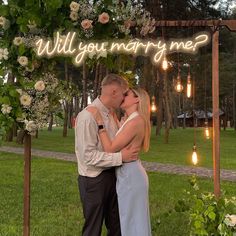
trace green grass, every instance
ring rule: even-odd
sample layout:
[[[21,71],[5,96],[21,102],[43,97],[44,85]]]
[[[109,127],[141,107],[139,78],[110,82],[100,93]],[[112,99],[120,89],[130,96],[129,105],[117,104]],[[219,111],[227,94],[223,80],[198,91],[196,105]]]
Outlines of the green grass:
[[[31,194],[31,236],[74,236],[81,235],[81,231],[83,223],[82,211],[77,184],[77,167],[76,163],[32,157]],[[157,173],[148,173],[150,184],[150,207],[153,236],[185,236],[189,235],[188,226],[188,222],[184,214],[178,213],[174,213],[166,216],[166,212],[173,209],[176,201],[181,198],[184,189],[189,190],[188,177],[184,176],[172,175]],[[18,236],[22,235],[22,220],[23,198],[23,156],[0,152],[0,236]],[[236,196],[236,183],[223,182],[221,188],[227,192],[227,196]],[[213,191],[213,184],[211,180],[204,179],[200,179],[199,184],[203,190]],[[160,225],[158,222],[160,218]]]
[[[171,130],[168,144],[164,144],[164,139],[163,135],[159,136],[155,136],[153,130],[151,138],[150,152],[141,154],[142,160],[164,163],[170,163],[184,165],[191,165],[191,156],[194,137],[194,130],[190,128],[185,129],[180,128]],[[55,128],[51,133],[45,130],[40,130],[38,139],[33,138],[32,147],[38,149],[70,153],[74,153],[74,130],[68,130],[68,137],[64,138],[62,136],[62,128]],[[221,153],[221,168],[228,169],[236,169],[236,133],[232,128],[225,131],[221,131],[220,149]],[[199,162],[198,166],[202,166],[212,168],[212,140],[206,140],[203,135],[203,129],[198,128],[196,132],[197,150],[199,158]],[[14,142],[12,143],[5,143],[4,145],[18,146]]]

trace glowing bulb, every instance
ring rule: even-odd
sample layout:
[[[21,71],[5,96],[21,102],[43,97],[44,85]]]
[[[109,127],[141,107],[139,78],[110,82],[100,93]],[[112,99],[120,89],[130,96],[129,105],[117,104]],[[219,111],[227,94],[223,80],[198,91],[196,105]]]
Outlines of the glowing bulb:
[[[157,108],[155,104],[155,96],[152,96],[151,110],[152,112],[156,112]]]
[[[177,92],[180,92],[178,93],[182,92],[183,89],[183,85],[182,85],[180,80],[178,80],[175,88]]]
[[[154,112],[156,112],[157,109],[155,103],[152,103],[151,107],[151,111]]]
[[[198,159],[196,150],[196,146],[194,144],[193,148],[192,159],[193,164],[196,165],[198,163]]]
[[[209,139],[210,138],[210,134],[209,129],[208,127],[205,127],[205,135],[206,139]]]
[[[192,88],[191,83],[190,77],[191,79],[190,75],[188,75],[187,82],[187,97],[190,98],[191,96],[191,89],[192,91],[191,86]]]
[[[162,66],[163,70],[167,70],[168,68],[168,62],[165,56],[162,62]]]
[[[208,125],[208,123],[206,120],[205,125],[204,132],[206,139],[209,139],[210,137],[210,133]]]

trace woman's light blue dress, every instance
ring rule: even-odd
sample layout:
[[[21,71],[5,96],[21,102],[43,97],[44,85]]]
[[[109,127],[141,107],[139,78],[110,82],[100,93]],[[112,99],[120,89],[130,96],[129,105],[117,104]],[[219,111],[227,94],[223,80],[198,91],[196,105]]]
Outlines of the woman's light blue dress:
[[[151,236],[151,230],[149,208],[149,200],[148,189],[149,185],[148,181],[148,177],[144,168],[139,160],[133,162],[127,163],[123,163],[122,167],[117,167],[116,170],[117,181],[116,186],[118,198],[119,213],[120,217],[121,230],[122,236]],[[138,112],[133,112],[128,118],[121,127],[117,133],[119,133],[127,122],[139,115]]]

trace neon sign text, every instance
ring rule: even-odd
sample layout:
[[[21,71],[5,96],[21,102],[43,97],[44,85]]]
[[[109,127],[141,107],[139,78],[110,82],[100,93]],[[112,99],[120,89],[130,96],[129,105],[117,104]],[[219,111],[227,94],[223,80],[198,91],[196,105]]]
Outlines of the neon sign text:
[[[37,55],[40,57],[47,56],[45,57],[62,56],[68,56],[72,57],[75,64],[80,66],[85,59],[86,59],[89,54],[98,54],[104,52],[112,54],[113,53],[120,54],[118,53],[128,54],[150,56],[152,60],[155,64],[159,63],[165,55],[170,53],[177,52],[196,53],[200,47],[206,45],[209,41],[210,37],[207,32],[202,32],[186,40],[171,39],[170,41],[165,41],[161,39],[149,40],[134,39],[127,41],[122,40],[110,41],[89,42],[81,41],[76,38],[76,32],[70,32],[66,35],[61,35],[57,31],[54,40],[45,40],[42,38],[36,41],[35,44]]]

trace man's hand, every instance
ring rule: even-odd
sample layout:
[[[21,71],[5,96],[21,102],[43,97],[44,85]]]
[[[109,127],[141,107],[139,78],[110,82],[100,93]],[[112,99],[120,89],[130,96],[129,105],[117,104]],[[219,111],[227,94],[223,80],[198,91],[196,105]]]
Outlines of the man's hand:
[[[99,111],[96,107],[92,106],[88,106],[86,109],[87,111],[91,113],[96,121],[97,124],[103,124],[103,120],[101,115]]]
[[[122,161],[125,162],[130,162],[134,161],[138,159],[138,155],[140,150],[140,147],[137,147],[130,146],[123,148],[121,151],[122,157]]]

